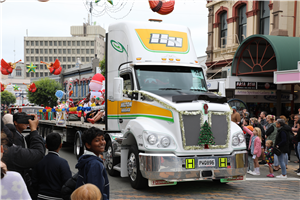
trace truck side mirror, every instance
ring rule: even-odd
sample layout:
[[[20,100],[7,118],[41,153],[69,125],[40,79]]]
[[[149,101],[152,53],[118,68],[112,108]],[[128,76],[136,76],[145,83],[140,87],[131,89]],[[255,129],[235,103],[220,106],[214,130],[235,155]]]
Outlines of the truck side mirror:
[[[115,77],[114,80],[113,85],[114,83],[113,88],[113,97],[114,101],[122,101],[123,99],[123,78],[119,77]]]

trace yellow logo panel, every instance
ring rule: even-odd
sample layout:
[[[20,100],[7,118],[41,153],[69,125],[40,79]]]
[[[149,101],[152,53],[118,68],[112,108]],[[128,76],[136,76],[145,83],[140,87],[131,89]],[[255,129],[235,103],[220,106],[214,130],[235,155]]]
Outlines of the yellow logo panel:
[[[220,168],[224,168],[227,167],[227,158],[219,158],[219,166]]]
[[[175,31],[162,30],[152,29],[136,29],[136,32],[141,42],[145,48],[149,51],[171,52],[175,52],[186,53],[189,51],[189,46],[187,33],[183,32]]]
[[[186,169],[195,169],[195,159],[186,159]]]

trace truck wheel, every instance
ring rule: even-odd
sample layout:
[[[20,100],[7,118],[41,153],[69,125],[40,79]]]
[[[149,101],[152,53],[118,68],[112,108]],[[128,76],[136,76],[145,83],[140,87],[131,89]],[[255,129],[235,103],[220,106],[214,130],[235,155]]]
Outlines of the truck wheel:
[[[48,130],[49,128],[48,127],[44,127],[43,130],[42,136],[45,141],[46,141],[46,138],[48,134]]]
[[[107,165],[107,170],[109,175],[112,176],[119,176],[119,172],[113,169],[113,166],[118,165],[116,164],[120,163],[120,157],[113,156],[114,154],[114,152],[111,141],[109,141],[108,144],[107,154],[105,155],[107,155],[106,159]]]
[[[129,154],[127,163],[127,167],[129,178],[131,185],[134,189],[141,189],[147,187],[148,183],[148,180],[143,177],[140,171],[139,162],[139,152],[137,146],[131,146],[129,150]]]
[[[84,152],[84,146],[80,144],[81,142],[80,143],[80,138],[78,137],[81,137],[77,135],[76,138],[74,145],[75,154],[78,160],[79,158]]]
[[[42,138],[43,136],[44,127],[42,126],[40,126],[38,132],[39,130],[39,134]]]

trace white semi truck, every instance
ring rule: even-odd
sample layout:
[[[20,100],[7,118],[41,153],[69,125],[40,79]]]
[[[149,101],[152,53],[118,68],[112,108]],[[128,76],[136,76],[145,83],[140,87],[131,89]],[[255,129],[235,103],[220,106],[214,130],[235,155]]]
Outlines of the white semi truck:
[[[188,27],[155,22],[119,22],[110,26],[106,38],[106,122],[105,126],[107,145],[107,150],[105,154],[105,162],[108,173],[113,176],[129,177],[132,187],[138,189],[147,185],[151,186],[170,185],[183,181],[212,180],[224,182],[245,180],[247,164],[247,152],[243,133],[239,126],[231,121],[232,110],[229,106],[225,97],[208,92],[202,69],[198,63]]]

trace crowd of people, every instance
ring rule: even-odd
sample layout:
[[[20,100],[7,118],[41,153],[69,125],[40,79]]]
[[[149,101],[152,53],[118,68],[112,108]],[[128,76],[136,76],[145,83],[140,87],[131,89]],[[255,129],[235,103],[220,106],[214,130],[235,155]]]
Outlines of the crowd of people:
[[[268,165],[270,173],[266,176],[274,179],[274,171],[278,171],[281,170],[281,175],[275,177],[278,178],[287,178],[287,171],[286,173],[287,166],[290,161],[292,148],[294,149],[298,160],[294,161],[295,163],[299,163],[299,168],[294,170],[299,177],[300,175],[300,108],[299,110],[299,114],[292,114],[289,120],[283,115],[277,117],[273,115],[269,115],[263,110],[258,117],[249,117],[249,114],[245,108],[241,113],[237,112],[236,107],[232,106],[233,113],[230,120],[240,126],[243,130],[245,135],[246,145],[248,152],[248,169],[247,173],[253,175],[260,175],[260,171],[259,169],[260,165]],[[261,158],[261,162],[257,161]]]
[[[62,147],[62,139],[60,134],[53,132],[48,134],[45,141],[40,135],[38,131],[38,118],[35,114],[33,120],[24,121],[27,115],[26,113],[20,112],[13,115],[9,114],[5,114],[1,120],[1,199],[32,199],[43,200],[47,199],[56,200],[73,200],[86,199],[105,200],[109,199],[109,183],[107,174],[103,162],[102,153],[104,152],[106,144],[103,131],[94,127],[88,129],[83,133],[82,138],[86,148],[85,152],[79,159],[75,167],[79,170],[73,176],[67,161],[59,156],[59,152]],[[30,133],[24,137],[23,132],[29,125]],[[45,157],[46,147],[49,151]]]

